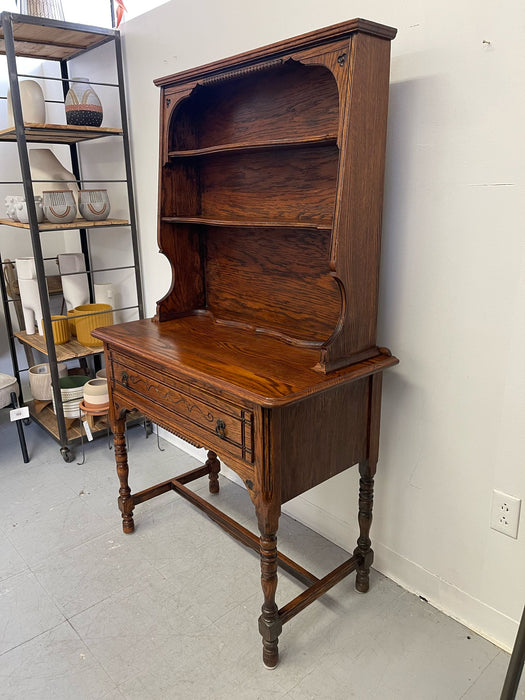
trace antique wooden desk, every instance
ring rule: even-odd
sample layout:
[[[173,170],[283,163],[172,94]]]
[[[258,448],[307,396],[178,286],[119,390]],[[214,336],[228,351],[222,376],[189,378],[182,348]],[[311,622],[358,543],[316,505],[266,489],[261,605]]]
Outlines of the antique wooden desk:
[[[104,341],[110,390],[110,416],[113,429],[124,533],[134,531],[133,507],[171,489],[197,505],[231,534],[260,553],[263,599],[259,627],[263,640],[263,662],[271,668],[278,662],[278,640],[283,624],[352,571],[357,571],[356,588],[365,593],[373,556],[369,534],[372,516],[373,482],[378,455],[382,371],[398,363],[389,351],[375,345],[390,45],[396,30],[362,20],[354,20],[156,81],[161,88],[159,247],[173,265],[172,285],[153,318],[99,329],[95,334]],[[277,551],[277,529],[282,504],[358,462],[360,472],[359,535],[353,556],[321,580]],[[164,428],[210,451],[204,466],[135,494],[130,493],[124,433],[126,411],[136,408]],[[261,536],[257,537],[190,490],[185,484],[208,473],[211,493],[218,493],[219,455],[243,479],[256,511]],[[275,599],[279,564],[309,586],[294,600],[278,609]]]

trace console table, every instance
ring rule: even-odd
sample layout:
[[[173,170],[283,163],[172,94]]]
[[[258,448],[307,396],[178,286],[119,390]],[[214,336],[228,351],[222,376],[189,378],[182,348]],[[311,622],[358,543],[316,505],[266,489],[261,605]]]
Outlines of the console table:
[[[265,665],[272,667],[278,663],[278,638],[285,623],[354,570],[357,590],[367,592],[373,556],[369,534],[372,517],[373,484],[378,456],[382,371],[398,363],[388,350],[375,344],[390,45],[395,29],[357,19],[155,81],[161,88],[160,175],[158,244],[172,265],[172,283],[154,318],[101,328],[93,333],[104,341],[123,527],[125,533],[134,531],[134,506],[172,489],[196,505],[237,539],[260,553],[263,605],[259,622]],[[281,504],[357,463],[360,473],[358,546],[347,561],[320,579],[278,551],[277,535]],[[136,408],[164,428],[209,451],[205,465],[135,494],[130,493],[124,430],[126,412]],[[219,493],[219,456],[242,478],[255,508],[260,535],[254,535],[187,487],[190,481],[208,474],[210,492]],[[308,586],[302,594],[279,609],[276,600],[278,564],[295,575]]]

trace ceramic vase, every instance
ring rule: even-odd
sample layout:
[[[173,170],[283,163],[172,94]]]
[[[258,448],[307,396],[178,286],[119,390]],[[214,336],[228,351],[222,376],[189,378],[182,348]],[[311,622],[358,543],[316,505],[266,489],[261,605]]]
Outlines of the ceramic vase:
[[[42,318],[42,311],[36,275],[36,269],[33,257],[16,258],[16,267],[24,321],[25,329],[27,335],[31,335],[35,334],[35,325],[38,325],[38,334],[43,335]]]
[[[17,206],[20,202],[24,202],[25,200],[24,196],[16,195],[17,196],[9,195],[5,197],[6,210],[7,216],[14,221],[19,221],[18,217],[18,213]]]
[[[34,148],[29,150],[29,158],[33,183],[33,189],[34,195],[43,196],[43,191],[56,190],[61,190],[65,187],[78,194],[78,187],[74,174],[67,170],[49,148]]]
[[[86,274],[73,274],[85,272],[86,268],[83,253],[64,253],[58,255],[58,262],[61,279],[64,298],[68,311],[73,309],[77,306],[89,303],[89,288],[88,279]]]
[[[110,210],[110,204],[107,190],[101,189],[95,189],[93,190],[79,190],[79,211],[82,217],[87,220],[103,220],[108,217]]]
[[[19,87],[22,109],[23,123],[42,124],[46,123],[46,111],[44,94],[39,83],[33,80],[24,80],[19,82]],[[11,93],[8,89],[7,98],[7,118],[9,127],[14,127],[14,118]]]
[[[102,124],[103,116],[103,111],[101,103],[96,93],[89,83],[87,78],[73,78],[65,100],[66,123],[72,125],[98,127]]]
[[[74,197],[70,189],[65,190],[43,191],[43,209],[45,218],[52,223],[61,224],[71,223],[75,220],[77,213],[77,209]]]
[[[24,223],[29,223],[29,217],[27,209],[27,205],[25,200],[19,201],[15,204],[15,215],[19,222]],[[42,199],[40,196],[35,196],[34,200],[37,218],[37,220],[39,223],[43,221],[44,217]]]
[[[58,20],[64,20],[64,14],[61,0],[20,0],[20,11],[22,14],[26,14]]]

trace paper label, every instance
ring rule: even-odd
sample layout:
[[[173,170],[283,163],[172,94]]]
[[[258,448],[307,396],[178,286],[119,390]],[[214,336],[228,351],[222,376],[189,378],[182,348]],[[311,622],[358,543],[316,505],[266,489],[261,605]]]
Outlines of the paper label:
[[[29,407],[25,406],[14,409],[10,411],[10,418],[11,422],[24,419],[29,417]]]
[[[83,425],[86,435],[86,437],[88,441],[92,441],[94,439],[93,438],[89,424],[88,425],[87,421],[83,421]]]

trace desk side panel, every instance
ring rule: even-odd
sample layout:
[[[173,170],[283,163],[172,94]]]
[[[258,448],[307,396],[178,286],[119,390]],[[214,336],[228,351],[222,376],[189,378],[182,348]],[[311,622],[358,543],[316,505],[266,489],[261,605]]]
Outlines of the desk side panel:
[[[357,381],[337,386],[280,409],[280,418],[278,422],[281,438],[280,462],[282,499],[283,503],[323,482],[367,457],[368,445],[369,378],[364,378]]]

